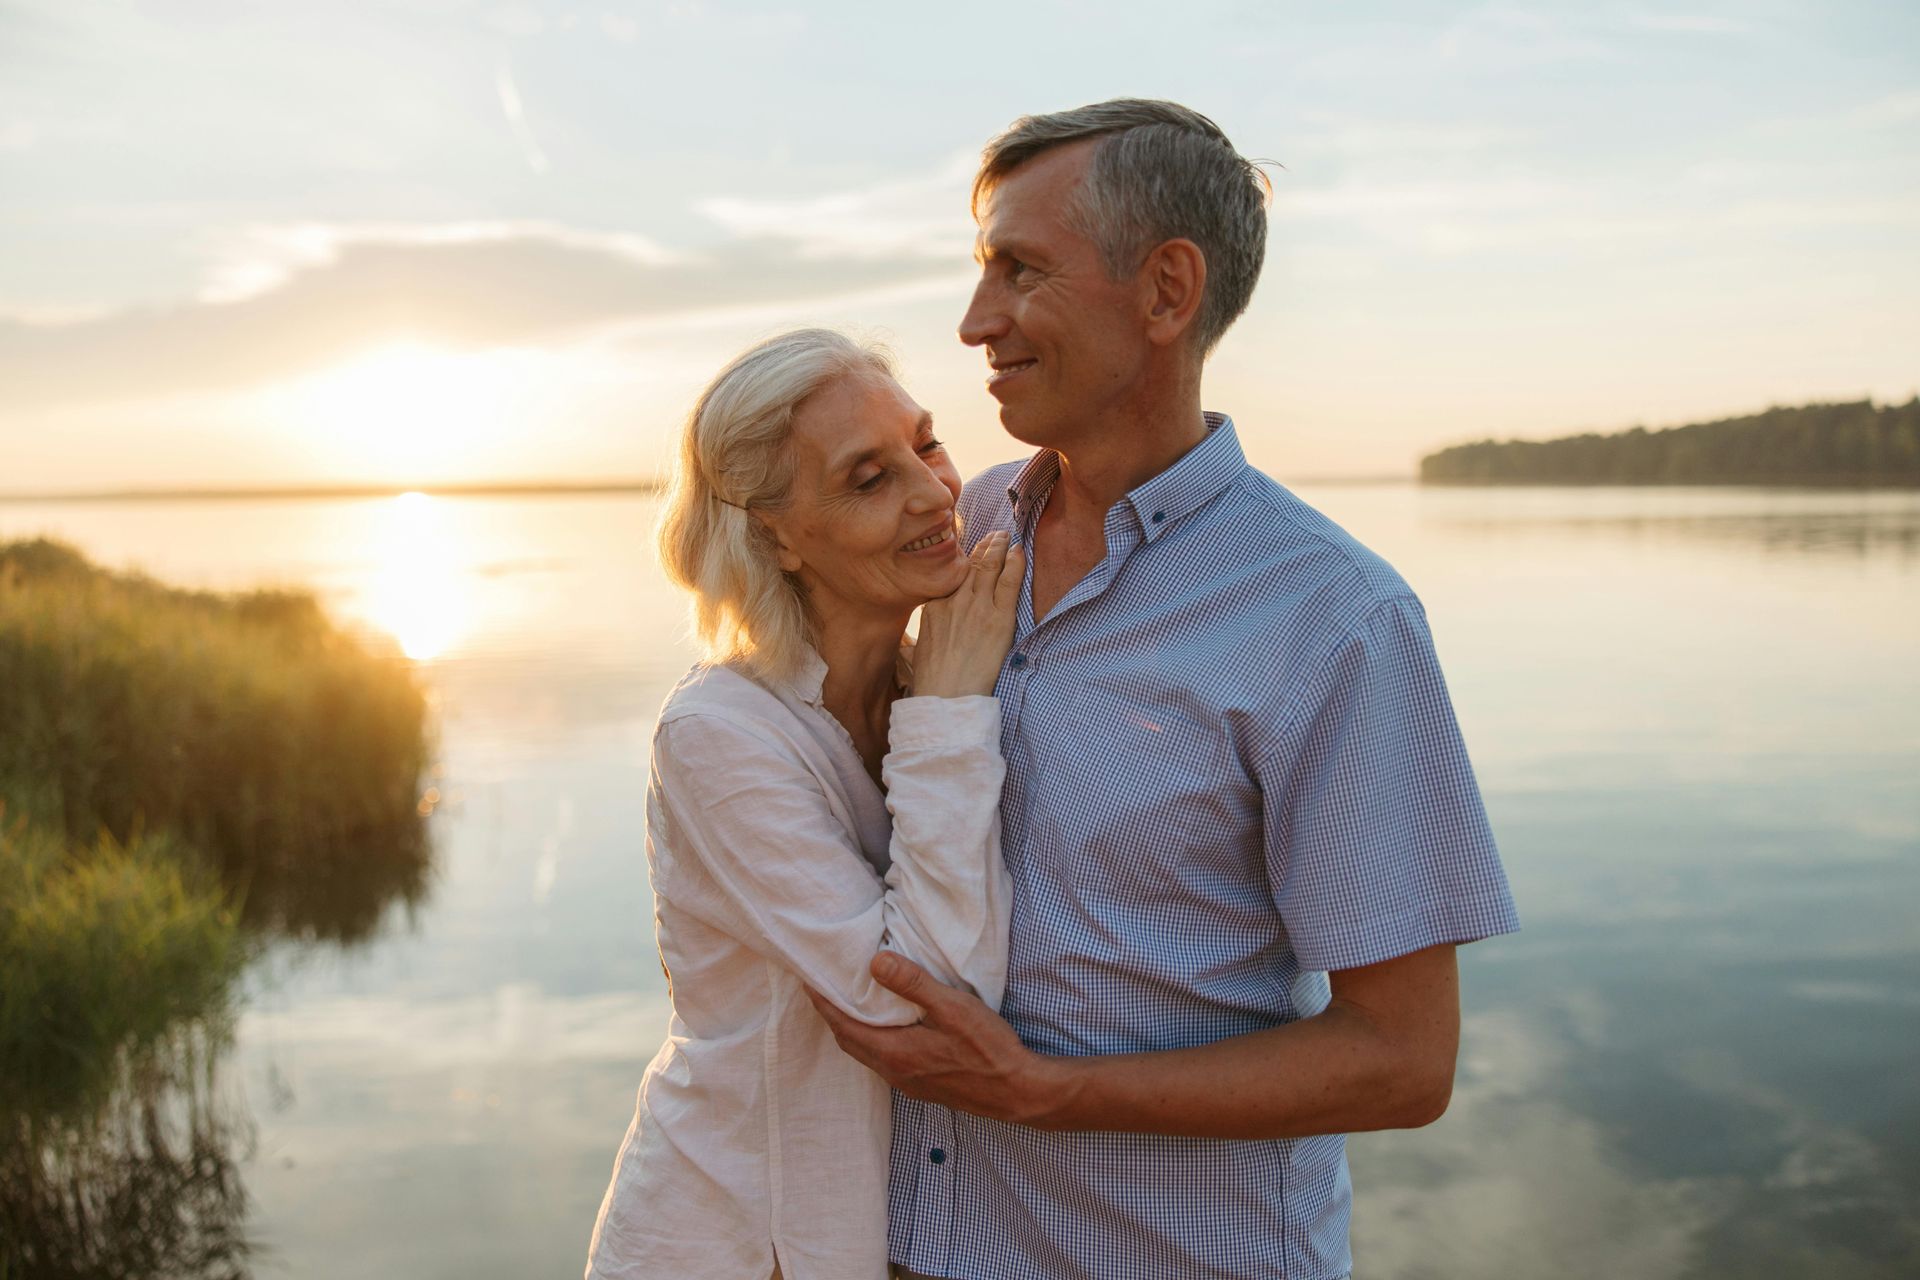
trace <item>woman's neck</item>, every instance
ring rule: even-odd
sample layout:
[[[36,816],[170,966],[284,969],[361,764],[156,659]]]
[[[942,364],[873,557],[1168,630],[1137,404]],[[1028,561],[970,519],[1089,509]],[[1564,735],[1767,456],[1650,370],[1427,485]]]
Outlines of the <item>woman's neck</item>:
[[[819,653],[827,668],[822,693],[823,706],[846,728],[876,777],[880,758],[884,755],[891,704],[897,691],[897,656],[910,614],[852,616],[838,610],[834,618],[820,620],[818,631]]]

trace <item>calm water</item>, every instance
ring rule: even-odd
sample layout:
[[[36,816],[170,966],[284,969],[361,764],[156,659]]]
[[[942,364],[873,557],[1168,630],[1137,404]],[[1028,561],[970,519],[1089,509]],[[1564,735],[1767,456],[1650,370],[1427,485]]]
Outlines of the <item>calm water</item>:
[[[1920,1263],[1920,559],[1920,494],[1718,490],[1439,490],[1386,485],[1302,490],[1399,567],[1426,600],[1523,915],[1525,933],[1465,950],[1466,1034],[1453,1110],[1430,1130],[1355,1139],[1357,1264],[1368,1280],[1482,1276],[1568,1277],[1909,1276]],[[641,847],[644,762],[654,709],[690,659],[678,601],[651,563],[649,498],[383,500],[169,504],[0,504],[0,537],[53,532],[101,559],[197,586],[306,583],[354,623],[391,634],[419,661],[438,698],[442,739],[437,880],[424,906],[359,949],[278,949],[257,970],[221,1082],[252,1141],[240,1146],[259,1276],[514,1277],[576,1274],[638,1078],[666,1023]]]

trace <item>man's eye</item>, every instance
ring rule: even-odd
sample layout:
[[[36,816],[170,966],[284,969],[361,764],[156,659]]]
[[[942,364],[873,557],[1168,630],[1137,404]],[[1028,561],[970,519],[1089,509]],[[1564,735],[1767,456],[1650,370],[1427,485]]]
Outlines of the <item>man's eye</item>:
[[[870,492],[876,490],[884,479],[887,473],[883,470],[854,485],[854,489],[859,492]]]
[[[1007,270],[1009,278],[1017,280],[1028,271],[1028,265],[1017,259],[1010,259]]]

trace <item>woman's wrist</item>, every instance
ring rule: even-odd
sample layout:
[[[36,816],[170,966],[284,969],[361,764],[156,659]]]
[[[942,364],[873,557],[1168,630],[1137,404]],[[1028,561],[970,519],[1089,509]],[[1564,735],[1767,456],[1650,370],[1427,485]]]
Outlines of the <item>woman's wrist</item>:
[[[970,680],[938,673],[917,673],[911,692],[916,696],[955,698],[974,696],[992,696],[996,677]]]

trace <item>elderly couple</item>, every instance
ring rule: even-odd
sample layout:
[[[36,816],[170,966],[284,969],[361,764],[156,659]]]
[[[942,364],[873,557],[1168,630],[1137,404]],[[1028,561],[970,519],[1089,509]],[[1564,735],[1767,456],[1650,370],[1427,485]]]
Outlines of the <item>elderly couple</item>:
[[[673,1022],[646,1075],[590,1244],[589,1278],[812,1280],[1341,1277],[1351,1272],[1345,1132],[1426,1125],[1448,1105],[1459,1036],[1456,945],[1515,929],[1514,910],[1418,600],[1387,564],[1245,460],[1231,419],[1202,409],[1202,364],[1250,298],[1265,252],[1265,181],[1209,119],[1167,101],[1121,100],[1020,120],[988,145],[973,189],[980,277],[958,335],[985,352],[1004,429],[1039,452],[962,484],[955,464],[882,356],[825,330],[792,332],[748,350],[719,374],[691,412],[660,537],[667,572],[690,592],[708,656],[667,699],[653,743],[647,847]],[[902,645],[910,615],[924,606],[917,644]]]

